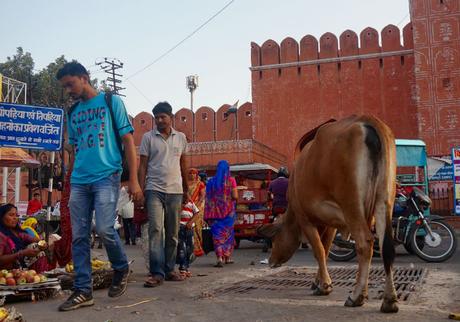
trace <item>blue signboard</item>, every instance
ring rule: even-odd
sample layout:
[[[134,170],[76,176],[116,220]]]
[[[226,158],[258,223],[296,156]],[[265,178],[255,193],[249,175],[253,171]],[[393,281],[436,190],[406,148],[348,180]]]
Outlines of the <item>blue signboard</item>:
[[[453,170],[454,190],[454,207],[455,213],[456,215],[460,215],[460,147],[457,147],[452,149]]]
[[[445,165],[439,169],[437,171],[434,175],[429,178],[429,180],[434,181],[451,181],[453,177],[453,165],[447,164]]]
[[[61,149],[63,130],[63,125],[64,113],[62,109],[56,108],[42,107],[5,103],[0,103],[0,146],[5,147],[16,147],[28,149],[41,149],[51,151],[56,151]]]

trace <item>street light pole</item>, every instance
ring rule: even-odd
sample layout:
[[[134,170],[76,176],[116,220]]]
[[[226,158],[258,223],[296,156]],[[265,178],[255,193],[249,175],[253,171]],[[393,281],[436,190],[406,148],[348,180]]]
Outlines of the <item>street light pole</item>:
[[[190,107],[192,114],[192,142],[195,142],[195,117],[193,105],[194,101],[193,100],[193,95],[198,86],[198,76],[196,75],[190,75],[186,77],[186,86],[190,92]]]

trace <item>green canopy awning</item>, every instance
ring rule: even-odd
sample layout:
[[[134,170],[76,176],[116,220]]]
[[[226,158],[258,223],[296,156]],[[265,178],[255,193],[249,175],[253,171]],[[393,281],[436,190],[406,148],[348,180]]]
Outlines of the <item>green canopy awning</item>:
[[[397,166],[401,167],[408,166],[427,166],[426,145],[422,140],[395,139],[396,146]]]

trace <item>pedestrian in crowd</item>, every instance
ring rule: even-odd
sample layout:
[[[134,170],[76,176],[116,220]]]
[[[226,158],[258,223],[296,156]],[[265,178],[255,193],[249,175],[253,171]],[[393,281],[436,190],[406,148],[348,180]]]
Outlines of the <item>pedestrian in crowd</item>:
[[[195,259],[194,248],[194,228],[198,220],[202,219],[199,208],[191,201],[188,201],[182,208],[180,220],[180,224],[178,240],[177,259],[177,264],[179,264],[179,271],[182,276],[187,277],[191,277],[191,273],[189,269],[191,262]]]
[[[124,231],[125,245],[136,245],[136,228],[133,221],[134,215],[134,204],[131,200],[124,205],[122,207],[119,211],[119,214],[122,219],[123,229]]]
[[[67,300],[58,308],[63,312],[94,304],[92,293],[90,235],[93,209],[95,212],[96,230],[106,249],[108,257],[114,270],[113,280],[108,292],[109,297],[119,297],[126,291],[129,272],[128,261],[118,234],[114,228],[122,167],[122,156],[118,143],[121,139],[129,166],[130,175],[128,185],[128,190],[135,201],[142,199],[142,194],[137,177],[137,167],[136,150],[133,137],[133,128],[130,122],[124,105],[119,96],[113,95],[111,107],[107,104],[105,94],[99,93],[92,87],[89,75],[84,66],[74,61],[64,65],[57,73],[57,78],[71,98],[78,101],[67,116],[69,143],[74,147],[74,155],[72,154],[73,169],[71,177],[71,192],[69,204],[72,229],[72,254],[75,272],[74,291]]]
[[[185,135],[172,127],[172,106],[166,102],[159,102],[152,110],[155,120],[156,128],[144,134],[140,148],[139,181],[144,192],[149,224],[149,263],[150,275],[144,284],[145,287],[155,287],[161,285],[164,280],[171,281],[181,281],[185,279],[175,269],[177,251],[180,211],[183,200],[188,198],[188,192],[184,152],[185,153],[187,142]]]
[[[139,204],[135,204],[134,211],[134,216],[133,221],[138,227],[141,244],[142,253],[145,263],[146,268],[149,273],[148,274],[150,277],[150,271],[149,264],[150,260],[149,251],[149,234],[148,236],[149,229],[149,225],[147,211],[146,207],[142,204],[137,203]]]
[[[200,172],[199,175],[198,174],[200,180],[206,185],[207,183],[207,176],[206,172]]]
[[[23,222],[21,226],[21,229],[33,238],[39,238],[39,236],[36,230],[38,225],[38,222],[36,218],[32,217],[30,217]]]
[[[56,262],[49,258],[44,251],[48,246],[45,242],[45,246],[39,247],[40,240],[39,236],[31,236],[19,226],[19,220],[16,207],[12,204],[5,204],[0,207],[0,270],[5,269],[9,270],[14,268],[33,269],[40,273],[52,269],[56,267]],[[49,253],[54,252],[50,248]]]
[[[197,257],[204,255],[204,252],[202,246],[202,238],[203,218],[205,198],[205,185],[200,179],[198,175],[198,170],[194,168],[190,168],[188,174],[188,186],[189,200],[198,208],[198,212],[194,221],[193,231],[194,253]]]
[[[236,216],[235,207],[235,203],[238,197],[237,185],[235,179],[230,176],[229,164],[224,159],[218,162],[215,176],[208,180],[206,191],[205,212],[204,217],[207,222],[211,225],[211,229],[217,261],[214,267],[223,267],[223,263],[228,264],[233,263],[232,255],[235,241],[234,234],[234,224]]]
[[[287,200],[287,194],[289,181],[288,177],[289,177],[288,171],[286,167],[283,166],[279,168],[276,179],[270,182],[268,189],[271,199],[273,200],[272,205],[272,214],[274,218],[278,215],[283,213],[286,211],[288,203]]]
[[[268,187],[269,197],[272,201],[272,221],[276,219],[277,216],[286,212],[287,206],[287,195],[289,179],[288,180],[289,174],[287,168],[282,165],[278,170],[277,177],[275,180],[271,181]],[[263,252],[268,252],[268,250],[272,245],[271,239],[265,239],[264,241]]]
[[[43,206],[41,201],[41,197],[39,193],[34,193],[33,195],[33,199],[31,199],[28,203],[27,210],[26,212],[27,216],[32,216],[41,210],[42,210]]]

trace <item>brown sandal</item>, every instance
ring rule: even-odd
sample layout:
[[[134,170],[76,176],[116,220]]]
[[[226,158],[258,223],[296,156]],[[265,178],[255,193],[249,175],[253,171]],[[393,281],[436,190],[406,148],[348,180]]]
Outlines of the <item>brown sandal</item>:
[[[185,280],[185,278],[180,274],[176,272],[170,272],[165,278],[166,281],[173,281],[180,282]]]
[[[147,288],[152,288],[157,287],[163,284],[164,280],[162,278],[156,277],[150,277],[145,281],[143,286]]]

